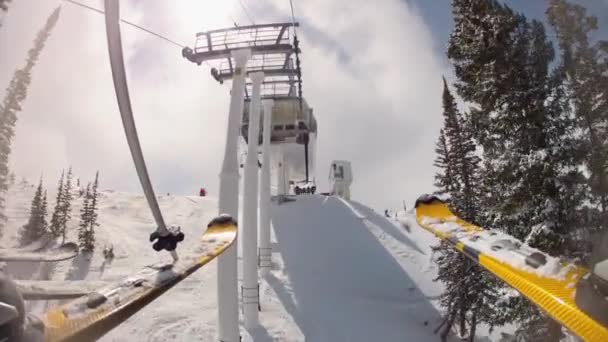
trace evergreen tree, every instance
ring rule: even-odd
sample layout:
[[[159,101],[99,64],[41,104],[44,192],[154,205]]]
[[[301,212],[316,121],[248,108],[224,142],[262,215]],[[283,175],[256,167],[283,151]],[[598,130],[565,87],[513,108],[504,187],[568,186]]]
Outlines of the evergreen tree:
[[[50,224],[50,231],[52,235],[56,238],[62,236],[61,226],[62,226],[61,222],[62,209],[64,194],[64,172],[63,170],[59,182],[58,187],[55,204]]]
[[[49,232],[48,227],[49,229],[49,226],[46,218],[48,214],[48,204],[47,191],[45,188],[44,193],[42,198],[41,211],[41,219],[42,225],[45,229],[45,233]]]
[[[28,52],[28,56],[24,67],[15,71],[14,75],[6,91],[5,97],[0,105],[0,233],[5,223],[7,217],[4,215],[5,197],[5,193],[8,188],[8,180],[9,170],[8,161],[11,150],[11,142],[14,135],[14,129],[17,119],[17,114],[22,108],[23,102],[27,95],[27,90],[31,80],[31,72],[37,61],[51,32],[59,17],[60,7],[57,7],[48,18],[44,26],[38,33],[34,41],[34,45]],[[6,10],[6,0],[0,3],[0,9]]]
[[[83,206],[81,210],[81,217],[78,234],[79,244],[81,249],[86,252],[92,252],[95,247],[95,227],[98,226],[97,220],[98,216],[97,212],[98,190],[98,171],[92,188],[90,182],[87,186],[84,197]]]
[[[99,184],[99,170],[98,172],[97,170],[95,179],[92,187],[91,196],[91,213],[90,226],[93,227],[98,226],[97,220],[98,218],[98,198],[99,194],[98,190]]]
[[[561,206],[564,195],[559,186],[559,178],[563,172],[562,166],[571,163],[567,161],[561,162],[566,153],[564,141],[567,137],[568,121],[562,107],[552,105],[556,92],[549,66],[554,57],[552,45],[548,40],[542,23],[528,20],[521,14],[514,13],[510,8],[491,0],[455,0],[454,5],[456,24],[450,39],[448,54],[455,67],[458,78],[457,89],[462,98],[473,105],[467,119],[474,137],[481,147],[484,159],[481,177],[489,195],[483,197],[482,205],[487,219],[483,224],[497,227],[522,240],[529,236],[534,227],[542,227],[536,231],[551,232],[552,239],[538,239],[531,244],[552,254],[559,254],[563,251],[568,227],[555,220],[556,209]]]
[[[523,71],[516,69],[522,64],[517,61],[522,61],[521,32],[525,31],[525,23],[509,9],[493,1],[455,0],[453,4],[455,21],[455,26],[450,38],[448,56],[454,65],[458,81],[455,86],[460,96],[466,101],[474,104],[469,114],[469,120],[476,133],[475,137],[483,149],[484,160],[495,168],[482,170],[484,178],[497,198],[493,201],[499,208],[486,206],[484,211],[500,212],[503,206],[508,208],[512,207],[509,202],[513,196],[514,189],[512,185],[523,176],[523,170],[519,171],[521,160],[514,152],[517,146],[513,132],[520,128],[516,126],[523,115],[520,110],[509,110],[511,99],[507,97],[515,83],[514,75]],[[483,222],[491,226],[497,222]]]
[[[608,230],[608,178],[606,172],[608,160],[608,41],[592,41],[591,36],[598,28],[598,21],[596,17],[588,15],[584,7],[570,3],[564,0],[550,0],[547,15],[548,21],[556,32],[561,52],[561,65],[563,92],[568,101],[564,108],[572,109],[576,133],[570,143],[576,147],[572,158],[578,157],[578,163],[588,171],[586,175],[576,174],[576,180],[584,177],[587,190],[586,202],[579,219],[578,225],[586,228],[586,234],[579,234],[587,237],[589,241],[599,240],[597,236]],[[581,257],[592,263],[589,247]],[[601,259],[608,257],[608,255],[596,255]]]
[[[91,247],[88,230],[89,226],[90,218],[90,183],[88,183],[84,195],[83,205],[80,211],[81,214],[80,219],[78,234],[79,245],[82,251],[88,251]]]
[[[60,209],[60,228],[62,240],[62,243],[65,243],[66,234],[67,230],[67,224],[71,218],[71,212],[72,208],[71,204],[73,199],[72,172],[71,166],[68,171],[64,185],[63,192],[62,201]]]
[[[446,137],[443,129],[441,129],[435,149],[436,157],[434,164],[438,169],[435,175],[435,182],[434,184],[437,189],[437,194],[450,194],[453,190],[453,186],[457,184],[456,180],[452,177],[453,173],[451,169],[451,164]]]
[[[451,93],[445,79],[443,79],[444,91],[443,89],[444,129],[450,155],[448,168],[450,169],[454,179],[451,190],[452,200],[451,202],[457,212],[465,219],[475,222],[477,214],[477,190],[479,181],[478,172],[480,159],[476,154],[476,146],[471,136],[471,130],[468,128],[464,118],[458,111],[454,96]]]
[[[456,23],[450,39],[448,56],[454,65],[458,80],[456,87],[459,95],[472,107],[466,118],[471,135],[479,145],[483,158],[480,175],[483,192],[478,206],[484,213],[478,217],[481,224],[498,228],[544,251],[554,255],[575,255],[577,246],[571,233],[578,219],[580,204],[580,188],[576,183],[578,177],[571,148],[567,144],[574,135],[567,109],[559,98],[563,90],[558,84],[562,74],[558,70],[552,73],[549,66],[554,57],[554,50],[546,35],[544,27],[539,21],[528,21],[526,17],[493,0],[454,0],[453,6]],[[522,322],[545,322],[544,327],[551,341],[560,338],[554,322],[543,317],[520,298],[516,298],[506,305],[505,318]],[[538,324],[527,324],[517,334],[530,340],[539,331]]]
[[[30,215],[27,224],[23,226],[20,232],[20,240],[22,244],[28,244],[40,238],[47,233],[48,228],[46,218],[47,210],[46,191],[43,192],[43,183],[41,178],[38,186],[31,204]]]
[[[446,339],[454,323],[458,324],[461,336],[469,336],[469,341],[474,339],[477,324],[484,321],[494,325],[494,309],[492,305],[496,302],[496,281],[492,278],[473,262],[454,250],[452,246],[446,243],[441,243],[439,250],[440,255],[437,259],[438,269],[438,275],[437,279],[443,282],[446,289],[441,298],[441,304],[446,310],[446,314],[442,323],[443,330],[441,334],[442,340]],[[473,222],[477,221],[478,193],[477,188],[480,184],[478,178],[479,158],[476,154],[476,147],[462,115],[458,111],[454,96],[450,92],[447,83],[444,78],[443,104],[444,125],[436,149],[438,156],[434,164],[442,170],[436,175],[436,183],[441,193],[446,193],[450,195],[450,205],[462,217]],[[474,292],[469,290],[475,288]]]
[[[485,323],[491,330],[496,326],[503,325],[506,321],[499,304],[499,295],[502,285],[500,281],[485,271],[474,262],[468,259],[458,252],[454,250],[452,245],[446,242],[441,242],[438,251],[439,255],[436,260],[438,267],[438,275],[436,279],[444,283],[445,289],[440,298],[440,302],[445,311],[444,319],[438,329],[441,329],[441,338],[444,342],[455,323],[458,328],[459,334],[470,341],[474,341],[477,327],[480,323]]]

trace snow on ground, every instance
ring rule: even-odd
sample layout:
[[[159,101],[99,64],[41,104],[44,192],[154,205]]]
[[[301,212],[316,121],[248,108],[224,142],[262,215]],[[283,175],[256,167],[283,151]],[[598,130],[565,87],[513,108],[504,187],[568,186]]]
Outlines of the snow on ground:
[[[433,281],[437,274],[437,269],[433,259],[433,253],[431,246],[437,245],[438,239],[419,227],[415,220],[415,212],[398,212],[399,221],[384,216],[357,202],[351,202],[352,206],[361,214],[365,216],[367,224],[370,230],[408,274],[412,276],[417,291],[421,291],[426,297],[434,300],[438,298],[444,289],[441,283]],[[407,228],[402,227],[401,221],[407,223]]]
[[[432,331],[439,318],[439,313],[424,294],[418,288],[417,284],[370,230],[365,222],[340,200],[332,197],[302,196],[296,201],[273,208],[273,223],[278,247],[273,252],[281,255],[285,265],[284,270],[292,287],[293,303],[284,303],[308,341],[432,341],[437,340]]]
[[[246,332],[241,321],[241,333],[245,341],[439,341],[433,331],[441,318],[435,298],[441,293],[441,285],[432,281],[436,274],[430,248],[437,240],[417,226],[408,233],[394,220],[385,218],[362,204],[344,201],[334,197],[300,196],[297,201],[272,206],[273,228],[272,236],[273,266],[270,275],[262,279],[260,285],[261,301],[260,328]],[[148,235],[154,228],[153,220],[143,195],[103,191],[100,198],[99,226],[96,232],[98,247],[90,260],[81,256],[71,261],[56,264],[50,278],[56,280],[81,279],[110,281],[120,279],[146,265],[169,259],[169,254],[153,252],[148,242]],[[104,337],[100,341],[215,341],[217,332],[216,263],[212,263],[188,278]],[[180,224],[187,237],[178,252],[185,253],[193,245],[207,223],[217,212],[217,200],[209,198],[193,197],[159,196],[159,202],[167,223]],[[21,185],[11,190],[9,197],[9,225],[1,242],[3,246],[14,244],[18,228],[26,222],[34,187]],[[42,273],[23,270],[37,266],[11,264],[8,268],[15,277],[40,279]],[[116,257],[110,264],[105,263],[101,252],[105,244],[113,244]],[[75,240],[79,204],[74,207],[68,240]],[[33,310],[43,310],[45,302],[29,306]],[[412,214],[402,213],[402,219],[414,221]]]

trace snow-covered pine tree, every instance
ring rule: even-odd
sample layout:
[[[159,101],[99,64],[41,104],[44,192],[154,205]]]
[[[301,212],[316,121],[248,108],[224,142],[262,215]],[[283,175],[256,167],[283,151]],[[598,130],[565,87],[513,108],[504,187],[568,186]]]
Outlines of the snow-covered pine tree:
[[[477,203],[478,197],[477,191],[479,178],[478,173],[480,159],[476,154],[476,146],[470,134],[471,130],[458,110],[456,102],[454,97],[450,91],[445,79],[443,79],[443,91],[444,125],[443,129],[448,143],[448,147],[450,156],[449,161],[449,167],[455,181],[451,188],[452,205],[463,219],[475,222],[478,209]]]
[[[518,73],[516,59],[523,61],[523,57],[515,53],[518,46],[525,45],[519,42],[521,34],[525,29],[525,23],[509,9],[492,0],[454,0],[453,5],[455,25],[451,35],[447,54],[454,66],[457,78],[456,87],[458,93],[465,101],[473,104],[468,116],[468,120],[473,128],[476,140],[483,148],[484,164],[495,167],[481,170],[485,185],[489,187],[494,198],[489,202],[499,207],[489,207],[487,197],[483,200],[485,216],[491,218],[493,213],[500,213],[503,207],[514,208],[512,196],[513,192],[512,184],[523,177],[518,170],[520,162],[509,156],[516,147],[517,142],[512,131],[522,115],[520,110],[511,112],[502,108],[510,105],[507,95],[514,82],[513,75]],[[484,222],[493,226],[497,222]],[[520,237],[526,237],[525,231]]]
[[[447,142],[443,128],[440,131],[439,137],[435,148],[436,158],[433,165],[437,168],[437,172],[435,175],[435,182],[434,184],[437,189],[437,194],[445,194],[449,195],[452,191],[452,187],[456,184],[456,180],[452,176],[452,172],[450,168],[451,165]]]
[[[481,197],[482,219],[484,225],[499,228],[522,240],[526,239],[531,232],[540,233],[537,238],[529,240],[534,246],[551,254],[562,254],[571,243],[566,233],[570,227],[558,219],[567,212],[564,208],[571,204],[570,188],[560,186],[560,176],[564,174],[563,166],[568,162],[560,162],[566,136],[558,133],[568,129],[564,114],[552,102],[556,93],[549,66],[554,57],[554,50],[546,35],[544,27],[539,21],[528,21],[526,17],[493,0],[454,0],[453,5],[456,24],[451,36],[447,55],[454,65],[458,80],[456,87],[460,96],[473,107],[466,117],[480,147],[484,158],[481,171],[485,196]],[[556,341],[559,334],[553,322],[537,315],[538,309],[520,310],[521,316],[506,314],[517,321],[530,321],[529,311],[541,320],[545,319],[545,335]],[[539,331],[537,325],[534,330],[520,329],[521,337],[528,338]]]
[[[79,246],[81,250],[86,251],[92,250],[90,241],[88,227],[89,229],[90,215],[91,214],[90,207],[90,190],[91,186],[89,182],[86,188],[84,194],[83,204],[80,211],[80,219],[78,231],[78,236]]]
[[[44,193],[42,198],[41,211],[41,222],[45,229],[45,233],[49,233],[49,225],[47,220],[48,210],[48,202],[47,191],[45,188]]]
[[[62,245],[65,241],[67,230],[67,224],[71,218],[72,205],[73,195],[72,190],[73,192],[72,178],[73,176],[71,167],[69,167],[67,175],[64,184],[61,208],[60,211],[60,228],[62,240]]]
[[[495,308],[498,297],[496,288],[500,286],[500,282],[483,270],[475,263],[454,250],[448,242],[441,242],[438,250],[439,256],[435,259],[438,266],[438,275],[436,279],[444,283],[445,289],[440,298],[440,302],[445,311],[445,315],[441,324],[437,329],[441,329],[441,338],[444,342],[455,323],[458,328],[459,334],[470,342],[474,340],[478,324],[486,323],[491,329],[495,326],[504,324],[503,320],[497,313]]]
[[[27,223],[20,229],[20,241],[22,245],[30,243],[42,237],[47,232],[46,211],[46,191],[43,191],[43,182],[41,178],[32,201],[31,206],[30,215]]]
[[[81,218],[78,235],[80,248],[85,252],[92,252],[95,247],[95,229],[99,224],[97,223],[98,213],[97,214],[98,207],[98,196],[99,172],[97,171],[95,180],[92,186],[89,182],[85,191],[85,197],[81,211]]]
[[[560,67],[564,75],[562,84],[567,102],[565,108],[572,109],[577,133],[571,142],[576,148],[573,158],[579,157],[578,164],[587,170],[585,183],[588,191],[584,214],[580,215],[578,225],[587,228],[585,236],[588,241],[602,241],[599,237],[608,231],[608,178],[607,174],[608,158],[608,41],[595,41],[591,38],[598,29],[598,21],[596,17],[588,15],[584,7],[562,0],[550,0],[546,18],[556,33],[561,52]],[[592,263],[600,259],[608,258],[608,249],[595,248],[599,253],[593,257],[588,248],[582,256],[588,262]]]
[[[476,154],[476,147],[466,127],[464,119],[459,112],[453,95],[452,95],[444,78],[443,103],[444,126],[439,138],[436,150],[438,154],[434,164],[441,169],[434,179],[441,193],[449,194],[451,207],[465,219],[475,222],[477,218],[478,194],[477,188],[479,184],[478,176],[479,158]],[[441,300],[442,305],[446,310],[446,314],[442,323],[442,340],[446,339],[454,323],[458,325],[461,336],[468,336],[470,341],[474,338],[477,324],[483,322],[485,318],[493,316],[493,304],[496,298],[496,281],[473,262],[454,250],[449,244],[441,243],[439,251],[440,255],[436,261],[438,265],[438,279],[444,283],[446,290],[442,295]],[[473,287],[477,291],[470,291]]]
[[[62,236],[61,228],[62,226],[62,209],[64,193],[64,182],[65,172],[63,169],[61,175],[58,185],[57,193],[53,213],[51,219],[49,228],[52,235],[56,238]]]
[[[99,171],[96,174],[95,180],[92,187],[89,211],[90,211],[89,217],[88,232],[88,236],[89,250],[92,251],[95,246],[95,228],[99,225],[97,221],[98,217],[98,212],[97,214],[98,206],[98,195],[99,175]]]
[[[31,72],[37,61],[53,28],[58,20],[61,7],[57,7],[48,18],[44,26],[38,33],[34,41],[34,45],[28,52],[28,56],[26,60],[26,64],[23,68],[16,70],[6,91],[5,96],[0,106],[0,234],[7,218],[4,214],[5,198],[5,193],[8,188],[8,178],[9,170],[8,161],[11,150],[11,142],[14,135],[14,129],[17,119],[17,114],[21,109],[24,101],[27,95],[27,90],[31,80]],[[0,7],[6,10],[6,2],[1,2]]]

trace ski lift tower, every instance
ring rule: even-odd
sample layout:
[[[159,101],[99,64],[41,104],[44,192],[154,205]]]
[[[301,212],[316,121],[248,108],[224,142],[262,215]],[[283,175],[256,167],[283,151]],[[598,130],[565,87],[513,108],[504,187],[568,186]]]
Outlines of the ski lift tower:
[[[302,76],[299,57],[299,42],[294,33],[298,23],[278,23],[261,25],[243,26],[198,33],[194,49],[186,47],[182,51],[183,57],[198,65],[212,61],[220,61],[211,67],[211,76],[221,84],[234,77],[234,62],[230,52],[244,47],[251,49],[252,56],[248,63],[247,73],[263,72],[265,77],[261,87],[261,100],[273,100],[274,105],[271,116],[271,144],[290,143],[297,143],[304,146],[305,165],[306,169],[305,182],[309,183],[309,145],[310,133],[316,133],[317,124],[313,114],[302,94]],[[245,90],[245,103],[241,128],[243,137],[248,143],[249,105],[253,89],[253,82],[247,82]],[[262,143],[261,130],[258,143]]]
[[[237,145],[244,109],[244,98],[251,104],[248,113],[251,118],[252,124],[248,126],[248,135],[258,136],[261,95],[263,88],[281,88],[281,84],[298,85],[298,95],[301,100],[301,75],[298,56],[299,50],[295,29],[298,23],[277,23],[261,25],[240,26],[197,33],[194,48],[185,47],[182,51],[182,57],[198,65],[206,62],[211,68],[211,76],[221,84],[228,80],[232,80],[232,86],[227,138],[224,160],[220,177],[220,186],[219,211],[238,218],[238,164]],[[246,327],[251,328],[258,324],[259,297],[259,287],[257,279],[257,184],[257,153],[258,143],[248,144],[248,155],[245,168],[243,223],[241,230],[243,246],[243,275],[242,298]],[[218,296],[219,340],[229,342],[240,341],[238,321],[237,248],[236,244],[218,259]],[[264,218],[264,205],[260,213]],[[294,68],[293,56],[297,57]],[[246,84],[247,76],[252,82]],[[269,217],[266,206],[266,217]],[[263,222],[264,230],[267,223]]]
[[[184,47],[181,56],[198,65],[211,62],[217,65],[211,67],[211,76],[222,85],[225,80],[233,79],[235,75],[235,63],[231,52],[241,49],[251,49],[251,60],[248,64],[247,73],[264,72],[266,77],[293,77],[298,76],[297,70],[290,65],[291,56],[298,52],[297,48],[291,41],[291,28],[299,26],[298,23],[278,23],[274,24],[268,24],[245,26],[240,26],[197,33],[194,48]],[[267,81],[263,84],[274,83],[271,81]]]

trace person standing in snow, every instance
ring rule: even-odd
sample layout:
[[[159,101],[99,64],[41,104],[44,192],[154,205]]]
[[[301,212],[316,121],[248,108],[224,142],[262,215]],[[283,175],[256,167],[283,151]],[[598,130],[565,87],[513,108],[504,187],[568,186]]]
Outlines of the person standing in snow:
[[[112,245],[108,246],[106,245],[104,248],[103,253],[104,257],[107,261],[111,261],[114,257],[113,247]]]

